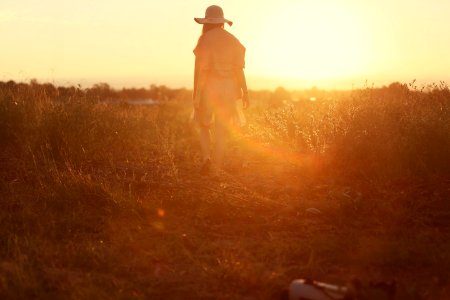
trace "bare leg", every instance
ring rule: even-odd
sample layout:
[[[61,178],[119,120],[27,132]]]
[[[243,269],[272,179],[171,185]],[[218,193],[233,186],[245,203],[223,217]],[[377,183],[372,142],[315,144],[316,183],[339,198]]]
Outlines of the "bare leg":
[[[203,163],[208,160],[210,159],[211,153],[211,137],[209,128],[205,126],[200,126],[200,143],[202,154]]]
[[[227,140],[228,134],[227,128],[227,124],[226,120],[221,119],[223,120],[216,120],[215,125],[215,143],[213,161],[215,167],[219,170],[221,169],[223,165],[223,161],[225,152],[225,148]]]

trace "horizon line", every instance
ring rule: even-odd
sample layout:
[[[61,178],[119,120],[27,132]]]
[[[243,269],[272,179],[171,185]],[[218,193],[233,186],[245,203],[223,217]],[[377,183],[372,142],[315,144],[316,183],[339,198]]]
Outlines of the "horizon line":
[[[258,76],[250,76],[247,82],[249,89],[254,91],[269,90],[274,90],[278,88],[283,88],[287,90],[302,90],[315,89],[322,90],[343,91],[366,88],[380,88],[388,86],[393,83],[399,83],[409,85],[413,84],[424,88],[436,84],[443,85],[448,87],[450,80],[417,79],[413,78],[409,80],[382,79],[374,80],[365,79],[355,84],[355,80],[347,79],[319,79],[315,80],[280,78],[273,78]],[[149,80],[147,84],[142,82],[146,81],[143,76],[139,77],[111,77],[106,80],[94,77],[90,78],[81,78],[77,77],[69,78],[52,78],[32,77],[19,79],[13,78],[6,79],[4,75],[0,82],[13,81],[17,83],[28,83],[35,81],[40,84],[50,84],[61,87],[79,86],[85,88],[91,88],[95,85],[100,84],[106,84],[113,89],[135,89],[148,88],[153,85],[158,86],[165,86],[172,89],[183,89],[192,90],[192,84],[188,84],[178,82],[164,83],[160,80]],[[260,82],[255,84],[255,80]],[[266,85],[261,83],[266,81]]]

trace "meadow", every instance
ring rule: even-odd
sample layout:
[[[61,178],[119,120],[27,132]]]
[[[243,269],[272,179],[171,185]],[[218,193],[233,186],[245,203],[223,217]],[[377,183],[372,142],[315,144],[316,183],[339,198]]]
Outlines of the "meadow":
[[[281,292],[295,278],[306,278],[343,285],[355,278],[367,283],[372,280],[397,281],[397,299],[450,299],[450,91],[444,83],[420,87],[410,84],[395,83],[383,88],[368,87],[346,92],[335,92],[312,89],[304,91],[250,91],[252,106],[247,112],[247,127],[234,129],[229,141],[224,173],[217,177],[200,176],[199,171],[200,159],[195,127],[189,122],[191,94],[189,90],[153,86],[148,90],[113,91],[105,84],[88,90],[78,87],[62,88],[33,81],[26,84],[0,82],[0,299],[279,299]],[[161,104],[151,106],[131,105],[121,101],[104,101],[115,97],[122,99],[142,96],[155,98]]]

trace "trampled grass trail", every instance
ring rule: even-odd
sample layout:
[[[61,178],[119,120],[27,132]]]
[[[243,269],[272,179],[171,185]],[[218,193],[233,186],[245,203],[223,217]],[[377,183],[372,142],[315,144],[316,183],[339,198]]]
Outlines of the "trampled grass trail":
[[[151,281],[157,282],[149,295],[197,298],[231,299],[235,298],[264,299],[276,298],[293,278],[313,278],[346,285],[354,277],[366,282],[373,280],[398,280],[398,299],[408,299],[413,296],[445,298],[448,291],[446,282],[447,270],[441,263],[447,259],[447,233],[432,228],[446,228],[448,214],[434,209],[438,201],[445,202],[449,192],[449,181],[435,182],[412,181],[406,182],[395,182],[385,186],[363,181],[353,185],[314,172],[309,158],[299,172],[299,166],[280,162],[274,163],[273,158],[261,156],[260,152],[238,169],[214,178],[196,175],[199,166],[186,164],[179,169],[176,182],[154,184],[150,189],[142,188],[138,196],[145,210],[146,228],[131,239],[131,244],[136,240],[134,251],[152,253],[154,261],[147,266],[152,272]],[[243,161],[241,156],[229,159],[231,166],[233,160]],[[410,201],[421,201],[412,207]]]

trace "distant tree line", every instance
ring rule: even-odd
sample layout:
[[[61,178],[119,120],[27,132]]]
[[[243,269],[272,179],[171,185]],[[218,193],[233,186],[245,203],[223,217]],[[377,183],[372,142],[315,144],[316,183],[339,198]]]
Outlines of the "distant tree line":
[[[56,86],[51,83],[41,83],[33,79],[29,83],[17,82],[11,80],[6,82],[0,81],[0,92],[21,93],[44,95],[53,99],[67,99],[71,97],[85,97],[92,100],[104,101],[137,100],[150,99],[158,101],[167,101],[175,99],[180,99],[191,98],[191,91],[184,88],[172,89],[164,85],[157,85],[153,84],[146,88],[129,88],[115,89],[106,83],[101,83],[95,84],[91,87],[82,89],[81,85],[71,86]]]
[[[88,88],[82,88],[81,85],[71,86],[56,86],[51,83],[40,83],[34,79],[27,83],[11,81],[5,82],[0,81],[0,92],[19,93],[32,95],[43,96],[57,100],[65,100],[75,97],[79,98],[84,97],[90,100],[103,101],[126,101],[150,99],[161,102],[175,100],[190,101],[192,96],[192,90],[184,88],[173,89],[163,85],[158,85],[152,84],[147,88],[129,88],[115,89],[106,83],[98,83]],[[408,84],[398,82],[394,82],[388,85],[377,88],[367,86],[363,88],[344,91],[340,90],[327,90],[314,87],[307,89],[290,91],[282,87],[279,87],[273,90],[266,90],[250,91],[250,96],[254,104],[258,103],[275,108],[290,102],[296,102],[325,101],[331,99],[340,99],[362,91],[366,94],[376,97],[390,98],[394,99],[403,97],[407,94],[422,93],[437,94],[446,96],[450,96],[449,88],[445,82],[433,83],[426,86],[419,87],[415,85],[415,81]]]

